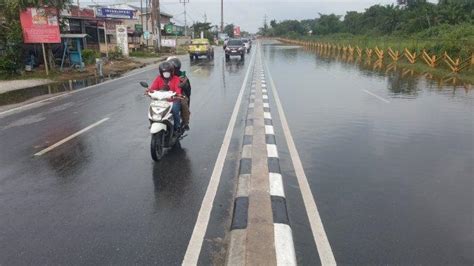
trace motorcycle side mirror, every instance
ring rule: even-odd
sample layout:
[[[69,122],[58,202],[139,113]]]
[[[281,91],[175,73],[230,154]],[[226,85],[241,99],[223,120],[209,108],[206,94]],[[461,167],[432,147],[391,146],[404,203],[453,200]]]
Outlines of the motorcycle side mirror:
[[[142,87],[147,88],[148,88],[148,83],[143,81],[141,81],[140,84]]]

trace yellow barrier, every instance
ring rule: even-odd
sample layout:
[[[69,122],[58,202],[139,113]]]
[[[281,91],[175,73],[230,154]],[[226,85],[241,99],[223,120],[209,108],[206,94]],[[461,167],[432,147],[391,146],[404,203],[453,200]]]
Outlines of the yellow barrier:
[[[470,57],[464,60],[461,58],[452,59],[446,52],[441,56],[428,54],[425,49],[421,53],[413,52],[404,47],[403,52],[389,48],[385,51],[377,47],[374,48],[366,47],[362,49],[358,46],[353,47],[349,44],[348,46],[324,42],[303,41],[279,38],[277,40],[288,43],[315,48],[329,55],[333,54],[342,56],[342,58],[350,58],[354,56],[354,51],[356,52],[359,59],[360,59],[364,53],[369,61],[370,61],[374,52],[377,58],[377,63],[380,60],[384,60],[386,54],[390,55],[388,56],[393,62],[397,62],[404,57],[411,64],[415,64],[418,57],[421,57],[423,62],[432,68],[439,66],[439,62],[444,62],[452,72],[456,73],[469,68],[474,64],[474,53],[472,53]]]

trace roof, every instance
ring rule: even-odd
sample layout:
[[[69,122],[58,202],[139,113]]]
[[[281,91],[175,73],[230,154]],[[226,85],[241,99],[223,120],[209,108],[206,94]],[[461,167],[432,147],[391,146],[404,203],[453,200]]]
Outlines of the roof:
[[[88,36],[87,34],[60,34],[61,38],[84,38]]]

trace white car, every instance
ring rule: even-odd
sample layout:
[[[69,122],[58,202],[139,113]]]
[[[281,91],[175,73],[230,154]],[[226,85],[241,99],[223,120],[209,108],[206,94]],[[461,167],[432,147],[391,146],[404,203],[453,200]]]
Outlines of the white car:
[[[246,52],[249,53],[251,49],[252,45],[251,46],[251,42],[250,40],[246,38],[242,38],[243,43],[245,44]]]

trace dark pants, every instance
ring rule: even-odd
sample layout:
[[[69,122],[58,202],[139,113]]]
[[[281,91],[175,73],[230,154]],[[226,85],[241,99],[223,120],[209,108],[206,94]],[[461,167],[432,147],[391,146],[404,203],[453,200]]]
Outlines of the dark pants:
[[[181,103],[180,101],[177,101],[173,102],[172,110],[171,111],[173,115],[174,123],[174,129],[176,130],[180,128],[181,126]]]

